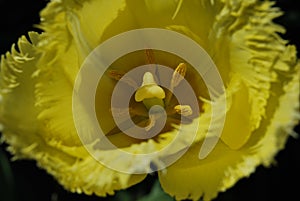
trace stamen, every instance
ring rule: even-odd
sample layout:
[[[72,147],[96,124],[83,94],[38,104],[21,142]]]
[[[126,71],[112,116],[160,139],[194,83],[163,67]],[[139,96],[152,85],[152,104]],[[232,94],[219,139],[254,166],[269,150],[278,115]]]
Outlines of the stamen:
[[[115,70],[109,70],[108,74],[110,78],[114,79],[118,81],[123,77],[125,73]]]
[[[146,49],[145,51],[147,62],[145,63],[150,64],[155,64],[154,54],[152,49]]]
[[[154,56],[154,53],[152,49],[147,49],[145,50],[146,58],[146,64],[154,64],[147,70],[153,74],[157,73],[156,72],[156,64]]]
[[[111,112],[115,115],[113,116],[120,118],[121,117],[125,117],[127,115],[128,109],[122,108],[111,108]],[[133,108],[129,108],[129,112],[131,109]]]
[[[125,74],[125,73],[115,70],[111,70],[108,72],[108,76],[113,79],[117,81],[121,80],[121,79]],[[131,86],[136,89],[137,87],[138,89],[138,86],[136,82],[132,79],[127,76],[126,77],[122,79],[122,81],[130,86]]]
[[[114,115],[114,117],[120,118],[125,117],[129,117],[127,115],[128,113],[128,111],[131,116],[135,116],[148,117],[148,112],[144,109],[141,107],[135,106],[137,107],[131,108],[133,107],[125,108],[117,108],[113,107],[110,109],[111,111]]]
[[[189,116],[193,114],[193,112],[190,106],[188,105],[176,105],[174,108],[174,109],[177,113],[182,115],[186,117],[187,116]]]
[[[180,63],[175,70],[172,77],[171,84],[171,89],[173,89],[180,84],[180,83],[184,78],[186,74],[186,70],[187,68],[185,63]]]
[[[167,105],[168,105],[172,97],[175,86],[176,88],[184,78],[186,74],[187,68],[186,64],[184,63],[180,63],[176,68],[172,76],[171,82],[170,84],[170,88],[166,96],[165,103]]]

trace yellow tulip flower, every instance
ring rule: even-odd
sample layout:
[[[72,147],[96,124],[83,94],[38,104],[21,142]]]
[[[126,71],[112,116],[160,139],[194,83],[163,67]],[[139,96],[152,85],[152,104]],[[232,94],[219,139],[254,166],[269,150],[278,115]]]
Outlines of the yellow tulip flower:
[[[164,191],[178,200],[190,199],[195,200],[202,198],[206,201],[212,200],[219,193],[233,186],[239,179],[249,176],[259,165],[270,166],[278,152],[284,148],[286,142],[299,120],[299,96],[300,64],[296,54],[296,48],[281,38],[279,34],[285,32],[284,28],[271,21],[282,14],[272,1],[246,0],[80,0],[53,0],[40,12],[42,34],[30,32],[28,38],[22,36],[17,43],[18,51],[13,45],[12,50],[1,57],[0,88],[1,99],[0,108],[0,120],[3,137],[15,159],[35,159],[38,165],[56,178],[61,185],[72,192],[91,194],[102,196],[112,195],[115,191],[127,188],[142,181],[149,172],[157,171],[160,183]],[[83,87],[99,74],[84,75],[82,66],[91,65],[89,59],[96,49],[107,41],[129,31],[150,28],[164,30],[179,34],[190,39],[203,48],[209,58],[207,65],[215,65],[223,85],[224,94],[216,92],[218,99],[212,99],[211,95],[214,91],[207,84],[204,76],[199,74],[188,58],[183,58],[173,53],[147,47],[121,56],[109,64],[96,84],[92,108],[74,101],[76,87]],[[215,146],[203,158],[198,154],[205,141],[217,139]],[[136,80],[126,75],[139,66],[147,66],[148,70],[137,74]],[[197,101],[190,101],[191,96],[179,97],[173,95],[182,87],[180,95],[188,93],[190,87],[194,93]],[[91,118],[96,119],[104,134],[100,139],[98,133],[90,122]],[[211,124],[214,115],[222,117],[224,112],[224,121],[222,125]],[[111,104],[114,92],[121,82],[119,93],[116,97],[116,105]],[[165,76],[160,65],[166,66],[174,72]],[[102,146],[103,137],[116,148]],[[173,147],[161,154],[157,154],[174,141]],[[185,43],[176,46],[178,50],[189,49]],[[128,108],[124,110],[123,98],[128,96]],[[123,113],[129,115],[120,122],[116,122],[115,117],[123,117]],[[131,131],[134,125],[139,125],[137,132]],[[130,158],[124,158],[122,153],[129,153]],[[222,127],[220,137],[215,131]],[[82,92],[89,92],[90,88],[84,87]],[[134,124],[125,124],[125,132],[122,122],[130,122]],[[169,36],[164,36],[162,40],[168,41]],[[171,157],[181,155],[175,160]],[[117,52],[116,48],[109,53]],[[95,66],[99,63],[91,61]],[[90,114],[90,108],[95,114]]]

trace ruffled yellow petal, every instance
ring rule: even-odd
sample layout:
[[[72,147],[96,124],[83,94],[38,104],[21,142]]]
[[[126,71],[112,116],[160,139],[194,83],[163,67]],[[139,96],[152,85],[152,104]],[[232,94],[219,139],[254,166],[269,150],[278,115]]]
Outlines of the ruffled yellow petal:
[[[273,3],[269,1],[266,1],[259,3],[252,1],[248,7],[242,9],[248,9],[251,11],[256,10],[255,15],[247,15],[245,11],[238,14],[238,16],[244,16],[236,19],[237,21],[231,29],[233,30],[230,52],[230,62],[232,71],[240,74],[249,89],[249,100],[252,106],[250,118],[251,122],[251,131],[259,127],[261,121],[265,114],[265,108],[267,104],[267,101],[270,96],[271,83],[277,81],[276,67],[280,57],[287,50],[285,46],[286,42],[277,35],[285,31],[283,28],[273,23],[272,20],[282,14],[277,8],[272,8]],[[290,52],[289,54],[291,58],[294,53]],[[242,29],[238,28],[243,25]],[[244,21],[240,20],[244,18]]]
[[[218,191],[224,190],[232,185],[237,179],[248,175],[254,171],[254,167],[258,162],[257,158],[247,156],[252,152],[249,150],[242,150],[236,151],[232,150],[222,142],[219,142],[212,152],[208,156],[207,158],[200,160],[198,157],[200,149],[200,144],[197,144],[191,147],[186,154],[175,163],[166,169],[167,171],[159,173],[159,178],[162,186],[165,191],[176,198],[176,200],[190,199],[195,201],[203,197],[204,201],[211,200],[217,196]]]
[[[1,57],[0,92],[1,99],[0,110],[0,119],[1,123],[4,127],[2,132],[5,136],[5,132],[12,132],[17,136],[11,136],[7,135],[7,137],[17,138],[20,136],[38,132],[37,131],[38,127],[37,118],[38,110],[34,105],[35,101],[34,92],[36,80],[33,76],[36,66],[37,61],[40,57],[40,54],[38,54],[35,46],[38,42],[38,34],[31,32],[29,35],[29,40],[24,36],[19,39],[18,44],[19,51],[16,50],[14,44],[12,48],[11,53],[7,53]],[[23,118],[20,114],[27,115]]]
[[[27,154],[34,153],[36,154],[32,157],[37,160],[39,165],[47,170],[51,174],[58,179],[58,182],[71,192],[82,193],[89,195],[95,194],[99,196],[113,195],[116,190],[127,188],[133,185],[142,181],[147,175],[132,175],[115,171],[106,167],[101,164],[90,155],[86,153],[83,158],[73,158],[73,160],[66,160],[65,155],[70,153],[71,151],[79,155],[82,151],[86,152],[85,147],[78,148],[74,147],[73,150],[66,150],[70,147],[65,147],[61,145],[57,144],[55,148],[66,151],[66,154],[60,154],[56,151],[47,150],[46,152],[41,151],[37,150],[31,150]]]
[[[299,63],[292,69],[291,69],[290,73],[295,75],[282,89],[280,86],[280,90],[282,90],[283,94],[278,100],[275,94],[272,98],[274,100],[275,98],[278,102],[277,108],[273,115],[273,117],[265,120],[265,122],[269,120],[269,124],[264,132],[265,133],[264,137],[258,142],[256,146],[261,148],[258,153],[264,165],[267,166],[274,164],[275,157],[278,152],[284,148],[287,141],[289,137],[298,137],[298,133],[294,133],[293,129],[300,121],[300,104],[299,100],[300,86],[300,63]],[[282,83],[277,83],[281,86]]]

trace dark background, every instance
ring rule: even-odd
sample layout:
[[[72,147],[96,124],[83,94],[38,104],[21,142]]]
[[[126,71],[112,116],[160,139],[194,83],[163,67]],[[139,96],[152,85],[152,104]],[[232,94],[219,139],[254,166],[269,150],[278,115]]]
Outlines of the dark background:
[[[224,193],[221,193],[216,201],[251,201],[287,201],[300,200],[300,146],[299,139],[290,138],[287,143],[286,148],[276,156],[277,165],[270,168],[259,167],[256,172],[248,178],[240,180],[235,186]],[[37,168],[34,161],[22,161],[10,162],[11,155],[5,151],[6,144],[1,144],[0,149],[0,201],[87,201],[116,200],[125,201],[126,195],[122,191],[116,195],[118,197],[101,198],[94,196],[89,196],[73,194],[66,191],[49,175],[43,170]],[[39,12],[46,4],[47,0],[28,0],[24,1],[10,0],[0,0],[0,54],[3,54],[11,48],[12,43],[15,43],[20,36],[31,30],[40,31],[33,26],[39,23]],[[297,0],[276,0],[276,5],[280,7],[285,12],[284,16],[277,18],[276,22],[285,26],[287,31],[282,37],[288,40],[293,44],[300,48],[300,7],[296,4]],[[139,194],[144,194],[148,193],[149,186],[155,182],[156,175],[148,177],[145,181],[140,184],[129,189],[125,193],[133,194],[138,197]],[[299,125],[294,129],[299,133]],[[134,199],[132,196],[130,199],[126,198],[126,200]],[[122,200],[117,198],[122,196]]]

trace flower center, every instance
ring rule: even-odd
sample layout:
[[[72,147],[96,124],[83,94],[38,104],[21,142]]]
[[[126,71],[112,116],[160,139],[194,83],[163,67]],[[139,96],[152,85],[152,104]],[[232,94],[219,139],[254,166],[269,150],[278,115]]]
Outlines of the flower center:
[[[174,71],[170,81],[170,86],[165,90],[160,86],[156,83],[153,73],[148,71],[144,73],[141,85],[137,89],[134,96],[134,100],[131,104],[132,106],[130,111],[132,115],[130,118],[137,116],[146,117],[147,119],[143,121],[147,122],[145,128],[144,126],[144,131],[147,132],[156,127],[157,121],[161,121],[164,114],[167,114],[167,118],[172,122],[177,122],[183,117],[187,118],[193,114],[192,109],[190,105],[171,104],[173,97],[173,92],[175,89],[181,82],[183,80],[186,73],[186,68],[187,68],[185,63],[180,63]],[[120,109],[112,108],[115,116],[119,117],[122,113],[126,113],[126,108]],[[117,80],[121,80],[120,73],[114,71],[110,73],[111,77]],[[142,108],[135,105],[142,103],[146,110],[140,109]],[[128,78],[124,80],[130,86],[133,80],[130,81]],[[165,111],[161,111],[163,107]]]
[[[96,110],[100,126],[107,136],[112,140],[121,134],[126,135],[124,128],[130,131],[134,125],[141,128],[139,135],[146,136],[150,138],[154,138],[160,134],[165,133],[174,129],[174,124],[191,123],[194,118],[199,116],[198,112],[200,103],[196,101],[192,102],[185,89],[187,79],[192,87],[192,91],[198,96],[200,95],[201,83],[199,76],[194,72],[192,67],[187,67],[187,64],[177,57],[166,55],[162,52],[156,52],[155,59],[152,50],[147,50],[142,54],[146,55],[146,61],[141,61],[141,51],[132,55],[127,55],[114,63],[107,71],[106,76],[102,77],[100,81],[96,98],[96,103],[102,103],[96,105]],[[118,82],[121,83],[122,88],[117,99],[117,104],[110,105],[110,99],[112,93],[115,89],[114,87]],[[169,69],[173,66],[178,66],[173,70],[169,70],[166,76],[161,70],[155,60],[160,60],[158,62]],[[142,66],[146,64],[147,68],[137,74],[130,74],[135,69],[131,66]],[[129,101],[129,105],[124,104],[124,97],[128,97],[128,93],[133,95]],[[122,128],[116,125],[115,117],[121,118]],[[181,96],[184,96],[184,101],[180,101],[175,93],[180,91]],[[126,140],[136,143],[141,140],[135,141],[127,137]],[[153,132],[158,132],[156,135],[152,135]],[[128,67],[124,66],[129,62]],[[165,125],[161,126],[164,121]],[[128,127],[122,125],[128,125]],[[130,77],[132,75],[135,77]]]

